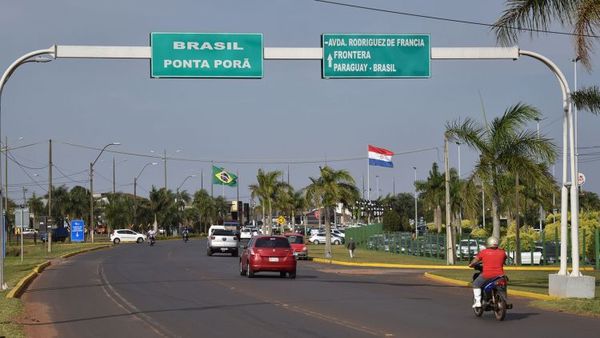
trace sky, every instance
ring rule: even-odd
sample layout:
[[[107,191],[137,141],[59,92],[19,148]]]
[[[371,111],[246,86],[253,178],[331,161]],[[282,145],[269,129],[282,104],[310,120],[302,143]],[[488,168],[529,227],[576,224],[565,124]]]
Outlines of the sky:
[[[304,188],[324,164],[351,172],[360,190],[370,181],[372,198],[395,192],[412,192],[414,177],[425,179],[434,161],[443,166],[443,133],[447,122],[469,117],[481,122],[501,116],[507,108],[520,102],[535,106],[544,114],[539,129],[561,149],[562,113],[561,94],[557,80],[541,62],[523,56],[518,60],[433,60],[429,79],[322,79],[320,60],[265,60],[263,79],[156,79],[150,77],[150,60],[57,59],[47,63],[27,63],[18,68],[6,85],[1,99],[2,143],[7,138],[12,158],[8,165],[9,197],[19,202],[26,196],[46,194],[48,185],[48,140],[53,139],[54,185],[89,187],[88,167],[105,144],[118,141],[122,145],[109,147],[94,166],[94,192],[112,192],[112,164],[115,157],[115,190],[133,194],[133,179],[148,162],[160,163],[146,168],[138,180],[138,195],[147,196],[152,186],[164,186],[163,151],[167,154],[167,188],[193,192],[203,187],[210,191],[210,173],[212,163],[239,175],[241,200],[249,201],[248,185],[256,182],[257,169],[280,170],[296,189]],[[311,0],[127,1],[32,0],[0,1],[0,69],[4,70],[22,54],[56,45],[149,46],[150,32],[241,33],[263,33],[265,47],[320,47],[323,33],[409,33],[430,34],[431,47],[496,47],[496,40],[489,28],[335,5]],[[417,14],[486,23],[494,23],[504,9],[504,1],[490,0],[423,1],[339,0],[344,3]],[[535,35],[521,34],[519,48],[537,52],[555,61],[573,87],[574,73],[572,36],[548,34]],[[579,112],[580,171],[586,175],[585,190],[600,192],[600,157],[589,155],[600,142],[596,132],[600,118],[585,112]],[[370,167],[367,181],[367,148],[369,144],[395,151],[394,168]],[[577,66],[577,87],[600,84],[597,42],[591,72]],[[477,154],[462,144],[460,164],[462,178],[470,175]],[[214,194],[236,199],[236,188],[214,186]],[[457,144],[450,144],[450,166],[459,167]],[[568,27],[554,26],[554,30],[569,31]],[[560,162],[555,171],[560,182]],[[535,130],[535,122],[526,127]]]

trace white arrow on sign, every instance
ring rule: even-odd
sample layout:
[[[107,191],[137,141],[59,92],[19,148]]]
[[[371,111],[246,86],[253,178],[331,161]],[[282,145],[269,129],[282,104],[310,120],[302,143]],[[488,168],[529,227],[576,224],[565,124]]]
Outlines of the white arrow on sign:
[[[330,67],[332,67],[332,62],[333,58],[332,58],[331,54],[329,54],[327,59],[328,63],[328,67],[332,68]]]

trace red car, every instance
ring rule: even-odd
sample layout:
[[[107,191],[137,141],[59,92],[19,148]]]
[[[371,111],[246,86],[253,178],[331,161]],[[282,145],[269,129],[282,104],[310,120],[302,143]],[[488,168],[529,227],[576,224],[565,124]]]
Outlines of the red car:
[[[294,233],[287,233],[283,235],[288,239],[288,240],[292,248],[297,259],[308,259],[308,249],[305,244],[304,240],[304,236],[302,234]]]
[[[240,260],[240,275],[245,275],[250,278],[254,277],[255,273],[264,271],[279,272],[281,277],[288,275],[292,279],[296,277],[296,259],[293,251],[287,238],[283,236],[254,236],[244,248]]]

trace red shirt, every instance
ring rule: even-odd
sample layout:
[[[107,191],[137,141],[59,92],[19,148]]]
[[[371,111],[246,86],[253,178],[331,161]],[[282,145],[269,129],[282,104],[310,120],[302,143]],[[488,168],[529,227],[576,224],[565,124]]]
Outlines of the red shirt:
[[[479,252],[476,257],[483,262],[483,271],[482,273],[483,277],[488,279],[503,275],[504,275],[503,266],[504,262],[507,257],[505,251],[502,249],[486,249]]]

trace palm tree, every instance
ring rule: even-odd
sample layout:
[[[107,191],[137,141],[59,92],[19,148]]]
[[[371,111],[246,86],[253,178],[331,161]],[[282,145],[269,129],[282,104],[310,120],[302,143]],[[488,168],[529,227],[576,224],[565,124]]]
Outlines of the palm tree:
[[[355,185],[355,181],[348,171],[344,170],[334,170],[330,166],[320,167],[320,177],[316,179],[310,177],[311,183],[306,189],[307,199],[311,200],[315,199],[320,200],[320,204],[325,210],[326,215],[325,219],[326,237],[325,257],[331,258],[331,227],[330,212],[334,211],[338,203],[342,203],[346,208],[356,202],[359,198],[359,192]]]
[[[446,132],[449,139],[461,141],[480,153],[479,159],[476,163],[470,180],[477,177],[491,184],[492,198],[493,236],[500,238],[500,222],[499,218],[501,203],[501,197],[500,182],[502,175],[512,172],[529,178],[540,185],[548,184],[545,174],[537,163],[549,163],[554,161],[556,154],[555,147],[548,138],[537,136],[535,132],[520,130],[526,122],[530,122],[541,115],[537,109],[531,106],[523,104],[518,104],[508,108],[502,116],[494,119],[490,125],[484,126],[479,125],[469,117],[461,123],[456,121],[446,125]]]
[[[429,175],[426,181],[419,181],[415,182],[416,189],[422,197],[427,207],[434,210],[434,220],[438,233],[441,233],[442,215],[442,211],[441,206],[444,202],[445,194],[445,179],[443,174],[439,170],[438,164],[434,162],[430,171],[429,170]]]
[[[600,0],[548,0],[544,1],[534,0],[507,0],[507,8],[495,24],[494,30],[500,43],[504,45],[509,45],[517,42],[519,33],[523,30],[546,30],[554,20],[564,25],[573,26],[573,33],[575,37],[575,50],[576,60],[581,61],[587,69],[591,70],[592,39],[595,35],[595,29],[600,28]],[[587,110],[595,114],[600,114],[600,89],[595,85],[572,93],[571,97],[576,107],[581,110]]]
[[[67,212],[71,219],[89,219],[90,203],[90,195],[89,190],[81,186],[74,186],[69,192],[69,200],[67,208]],[[54,193],[53,198],[54,200]]]
[[[575,37],[575,46],[576,54],[587,68],[591,68],[590,56],[592,48],[592,40],[596,28],[600,27],[600,2],[596,0],[548,0],[544,1],[536,0],[507,0],[507,8],[495,24],[494,30],[499,41],[505,45],[517,42],[519,33],[523,30],[543,31],[549,28],[553,21],[557,21],[563,25],[572,26]]]
[[[105,208],[104,212],[108,222],[108,233],[110,233],[111,229],[126,228],[130,226],[133,222],[133,200],[130,196],[120,193],[108,194],[108,203]]]
[[[174,195],[172,191],[164,188],[157,189],[153,186],[149,194],[152,213],[157,217],[157,221],[162,227],[166,226],[169,234],[170,234],[171,226],[173,223],[177,221],[177,208],[176,208]]]
[[[213,223],[216,215],[216,210],[214,200],[210,196],[206,190],[202,189],[193,194],[194,196],[192,204],[194,208],[198,210],[199,214],[199,221],[201,226],[203,226],[203,231],[207,233],[208,226]]]
[[[66,186],[64,185],[57,187],[52,186],[52,201],[50,215],[54,223],[62,225],[65,219],[65,215],[67,214],[71,204],[69,192]],[[87,203],[89,210],[89,199]],[[47,193],[44,198],[48,198]]]
[[[38,221],[41,215],[45,214],[45,210],[43,201],[41,196],[37,196],[35,192],[34,192],[31,197],[28,201],[28,206],[31,212],[33,213],[34,217],[34,223],[37,227]]]
[[[251,198],[258,198],[261,205],[263,218],[263,224],[267,225],[267,233],[272,234],[272,220],[273,210],[272,206],[275,196],[283,186],[288,185],[278,180],[282,175],[282,171],[274,171],[266,172],[259,168],[257,176],[257,184],[253,184],[249,185],[249,189],[251,192]],[[268,214],[265,222],[265,209]]]

